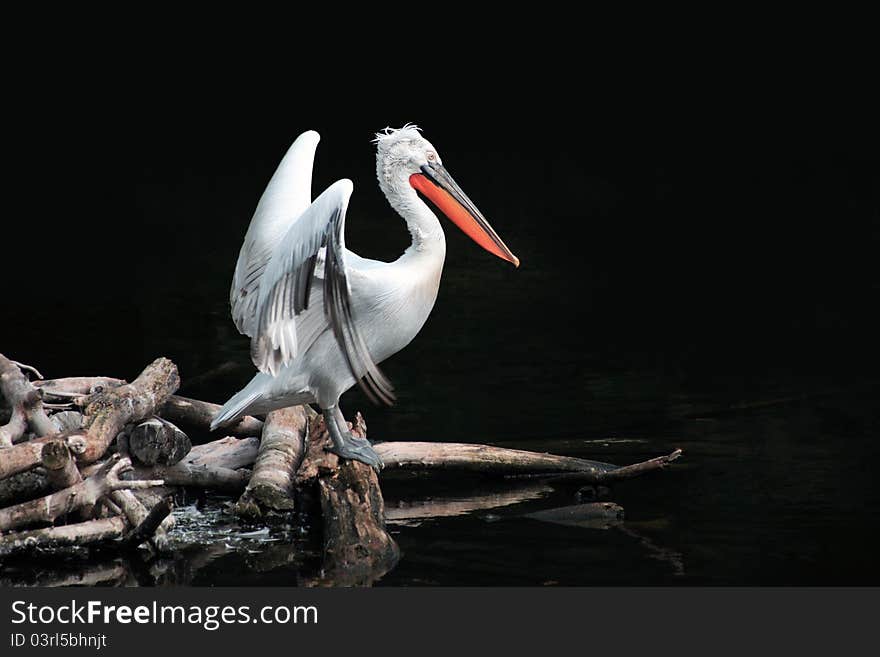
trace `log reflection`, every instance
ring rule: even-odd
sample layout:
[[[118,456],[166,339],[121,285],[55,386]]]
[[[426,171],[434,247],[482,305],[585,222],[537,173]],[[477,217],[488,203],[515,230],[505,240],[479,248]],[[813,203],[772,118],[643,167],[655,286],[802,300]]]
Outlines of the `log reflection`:
[[[511,484],[504,489],[488,492],[482,491],[475,494],[447,493],[439,497],[396,499],[389,494],[385,510],[387,523],[415,526],[428,519],[459,516],[471,513],[504,507],[531,500],[539,499],[553,492],[553,488],[545,483],[533,482]]]

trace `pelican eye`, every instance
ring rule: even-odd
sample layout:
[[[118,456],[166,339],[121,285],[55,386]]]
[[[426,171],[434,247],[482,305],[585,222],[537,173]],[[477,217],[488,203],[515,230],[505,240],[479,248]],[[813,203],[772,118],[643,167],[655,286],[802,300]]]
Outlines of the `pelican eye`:
[[[428,161],[432,162],[436,161],[436,153],[432,151],[427,151],[426,156],[428,160]]]

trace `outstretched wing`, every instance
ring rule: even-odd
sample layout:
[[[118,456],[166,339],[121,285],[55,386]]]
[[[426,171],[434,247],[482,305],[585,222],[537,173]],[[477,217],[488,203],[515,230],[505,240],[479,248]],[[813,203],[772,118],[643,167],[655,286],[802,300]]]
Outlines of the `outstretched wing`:
[[[237,263],[230,292],[230,302],[233,320],[240,333],[254,337],[258,301],[263,275],[276,244],[310,205],[313,161],[320,135],[314,131],[308,131],[298,137],[285,155],[262,195],[248,229]]]
[[[297,341],[297,317],[309,310],[309,295],[320,250],[325,247],[322,304],[327,323],[332,329],[354,377],[372,400],[391,404],[394,399],[393,388],[371,357],[363,337],[359,334],[353,314],[345,260],[344,231],[345,214],[353,187],[351,181],[344,179],[333,184],[314,201],[288,229],[271,253],[260,283],[251,347],[252,359],[260,370],[274,375],[282,365],[286,365],[301,351]]]

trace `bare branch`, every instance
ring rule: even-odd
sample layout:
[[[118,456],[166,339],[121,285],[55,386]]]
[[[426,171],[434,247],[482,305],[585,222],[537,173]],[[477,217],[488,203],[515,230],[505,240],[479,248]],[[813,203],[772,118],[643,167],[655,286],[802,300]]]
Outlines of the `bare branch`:
[[[24,364],[14,360],[10,360],[11,363],[23,371],[29,371],[35,375],[40,380],[44,379],[43,375],[34,367],[29,365]]]
[[[14,442],[22,436],[28,427],[36,434],[42,436],[56,433],[55,428],[44,411],[40,394],[22,373],[18,365],[0,354],[0,391],[7,400],[12,410],[12,415],[8,423],[0,428],[0,448],[11,448]]]
[[[145,481],[133,482],[120,479],[119,475],[131,470],[131,464],[128,459],[114,455],[91,477],[73,486],[41,498],[5,508],[0,510],[0,532],[28,525],[42,523],[51,523],[61,517],[83,508],[93,506],[103,497],[112,491],[124,488],[146,488],[163,485],[163,481]]]

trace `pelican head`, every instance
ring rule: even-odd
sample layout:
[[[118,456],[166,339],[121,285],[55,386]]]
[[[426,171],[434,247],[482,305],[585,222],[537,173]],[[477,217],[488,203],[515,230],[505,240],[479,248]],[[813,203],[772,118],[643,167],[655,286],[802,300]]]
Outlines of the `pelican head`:
[[[425,196],[445,215],[481,247],[500,258],[519,266],[519,260],[508,248],[475,205],[467,196],[444,167],[439,152],[429,141],[422,136],[420,128],[413,124],[408,124],[399,129],[388,128],[376,134],[377,154],[377,177],[384,192],[390,197],[395,191],[408,186]]]

